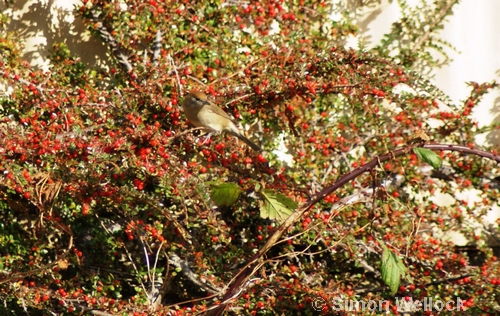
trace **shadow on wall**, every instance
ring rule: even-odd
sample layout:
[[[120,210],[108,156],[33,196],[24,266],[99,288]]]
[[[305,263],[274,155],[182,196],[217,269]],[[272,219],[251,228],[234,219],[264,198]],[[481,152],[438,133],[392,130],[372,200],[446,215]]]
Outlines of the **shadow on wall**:
[[[10,5],[3,1],[0,5],[1,12],[10,18],[10,22],[7,26],[7,30],[14,33],[24,45],[24,59],[28,60],[33,67],[41,68],[45,71],[49,70],[50,63],[47,58],[54,44],[65,43],[68,47],[72,56],[78,56],[86,66],[108,68],[106,54],[107,49],[101,41],[91,37],[79,17],[75,17],[75,5],[81,5],[81,0],[49,0],[45,1],[33,0],[15,1]]]
[[[493,107],[490,110],[489,115],[494,118],[492,119],[491,124],[500,126],[500,97],[495,98],[495,99]],[[494,146],[494,148],[498,150],[500,147],[500,129],[496,129],[496,130],[489,132],[486,136],[486,141],[490,144]]]
[[[363,38],[363,39],[370,47],[377,44],[378,43],[374,43],[374,41],[373,37],[370,33],[369,30],[373,27],[372,24],[382,12],[383,11],[379,8],[374,10],[358,23],[358,25],[360,29],[360,34],[362,34]]]
[[[493,118],[492,123],[493,125],[497,125],[500,126],[500,97],[496,97],[494,101],[494,104],[490,111],[489,115]],[[486,138],[487,142],[491,144],[498,150],[500,147],[500,129],[497,129],[487,134]],[[496,73],[497,77],[500,77],[500,70],[497,70]]]

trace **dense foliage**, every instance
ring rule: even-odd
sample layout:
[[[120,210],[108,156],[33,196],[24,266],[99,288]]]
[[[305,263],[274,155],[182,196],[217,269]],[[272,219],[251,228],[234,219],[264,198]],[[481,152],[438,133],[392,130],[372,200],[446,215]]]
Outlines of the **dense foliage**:
[[[479,220],[498,201],[497,162],[464,151],[436,151],[444,165],[431,172],[426,159],[416,155],[412,147],[433,143],[448,143],[473,148],[478,128],[470,116],[473,108],[495,83],[471,84],[470,98],[454,105],[422,76],[447,59],[442,50],[447,44],[436,39],[436,33],[457,1],[440,1],[414,8],[400,1],[404,16],[376,48],[345,49],[346,39],[359,34],[355,22],[360,9],[369,10],[372,1],[347,1],[343,4],[310,0],[280,1],[85,1],[75,10],[93,36],[102,40],[110,52],[96,65],[86,65],[62,42],[52,47],[50,72],[43,72],[21,59],[21,45],[14,34],[2,28],[1,75],[8,92],[2,95],[0,114],[0,211],[0,293],[6,313],[56,315],[95,311],[115,315],[194,315],[209,310],[237,315],[314,314],[335,312],[339,301],[385,301],[383,306],[396,315],[399,300],[462,300],[465,310],[493,314],[498,308],[499,266],[491,240],[499,228],[470,226],[470,218]],[[184,95],[191,89],[204,91],[229,113],[239,119],[248,136],[265,150],[259,154],[229,135],[212,135],[208,141],[184,119],[180,106]],[[460,249],[441,236],[448,231],[462,232],[471,243]],[[301,212],[297,220],[282,223],[291,210],[268,211],[277,205],[291,206],[295,203]],[[339,178],[357,170],[364,171],[323,197],[320,190],[331,188]],[[472,202],[461,197],[472,188],[479,198]],[[453,202],[441,205],[433,197],[447,195]],[[379,156],[380,162],[358,170]]]

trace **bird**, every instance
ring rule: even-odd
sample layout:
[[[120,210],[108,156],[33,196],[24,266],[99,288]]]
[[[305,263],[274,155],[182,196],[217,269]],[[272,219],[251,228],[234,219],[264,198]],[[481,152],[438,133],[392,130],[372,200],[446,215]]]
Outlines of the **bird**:
[[[206,94],[200,91],[192,91],[185,96],[183,103],[183,107],[185,115],[192,125],[198,127],[202,127],[210,129],[216,132],[226,132],[239,138],[251,148],[256,151],[261,151],[260,147],[244,136],[238,127],[236,121],[229,116],[225,111],[209,100]]]

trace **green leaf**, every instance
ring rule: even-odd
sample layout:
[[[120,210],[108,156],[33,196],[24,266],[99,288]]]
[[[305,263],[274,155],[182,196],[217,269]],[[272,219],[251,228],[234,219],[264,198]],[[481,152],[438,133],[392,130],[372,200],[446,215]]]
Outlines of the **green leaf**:
[[[211,200],[219,207],[224,206],[228,206],[232,204],[237,200],[239,196],[242,191],[236,184],[232,183],[224,183],[217,185],[211,185],[211,189],[210,194]]]
[[[261,204],[260,211],[261,217],[264,218],[275,219],[281,222],[285,220],[297,208],[297,204],[291,199],[283,194],[277,193],[269,189],[265,189],[260,192],[264,196],[264,200]]]
[[[409,276],[406,276],[407,270],[406,266],[404,265],[402,261],[395,253],[388,249],[382,241],[379,242],[383,249],[381,264],[381,269],[382,279],[386,285],[388,285],[393,295],[397,292],[399,287],[401,278],[405,278],[410,279]]]
[[[435,169],[439,169],[440,168],[442,164],[442,160],[438,154],[437,154],[433,151],[425,148],[417,147],[412,149],[417,156],[419,156],[417,157],[430,165]]]
[[[254,187],[255,192],[259,192],[262,186],[258,183],[256,183],[255,188]]]

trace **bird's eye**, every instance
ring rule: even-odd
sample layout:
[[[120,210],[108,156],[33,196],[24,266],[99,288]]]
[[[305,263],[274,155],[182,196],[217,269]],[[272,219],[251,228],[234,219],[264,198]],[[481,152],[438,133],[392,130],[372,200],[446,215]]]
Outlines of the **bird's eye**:
[[[204,103],[208,103],[208,100],[206,100],[201,97],[195,97],[195,99],[199,102]]]

